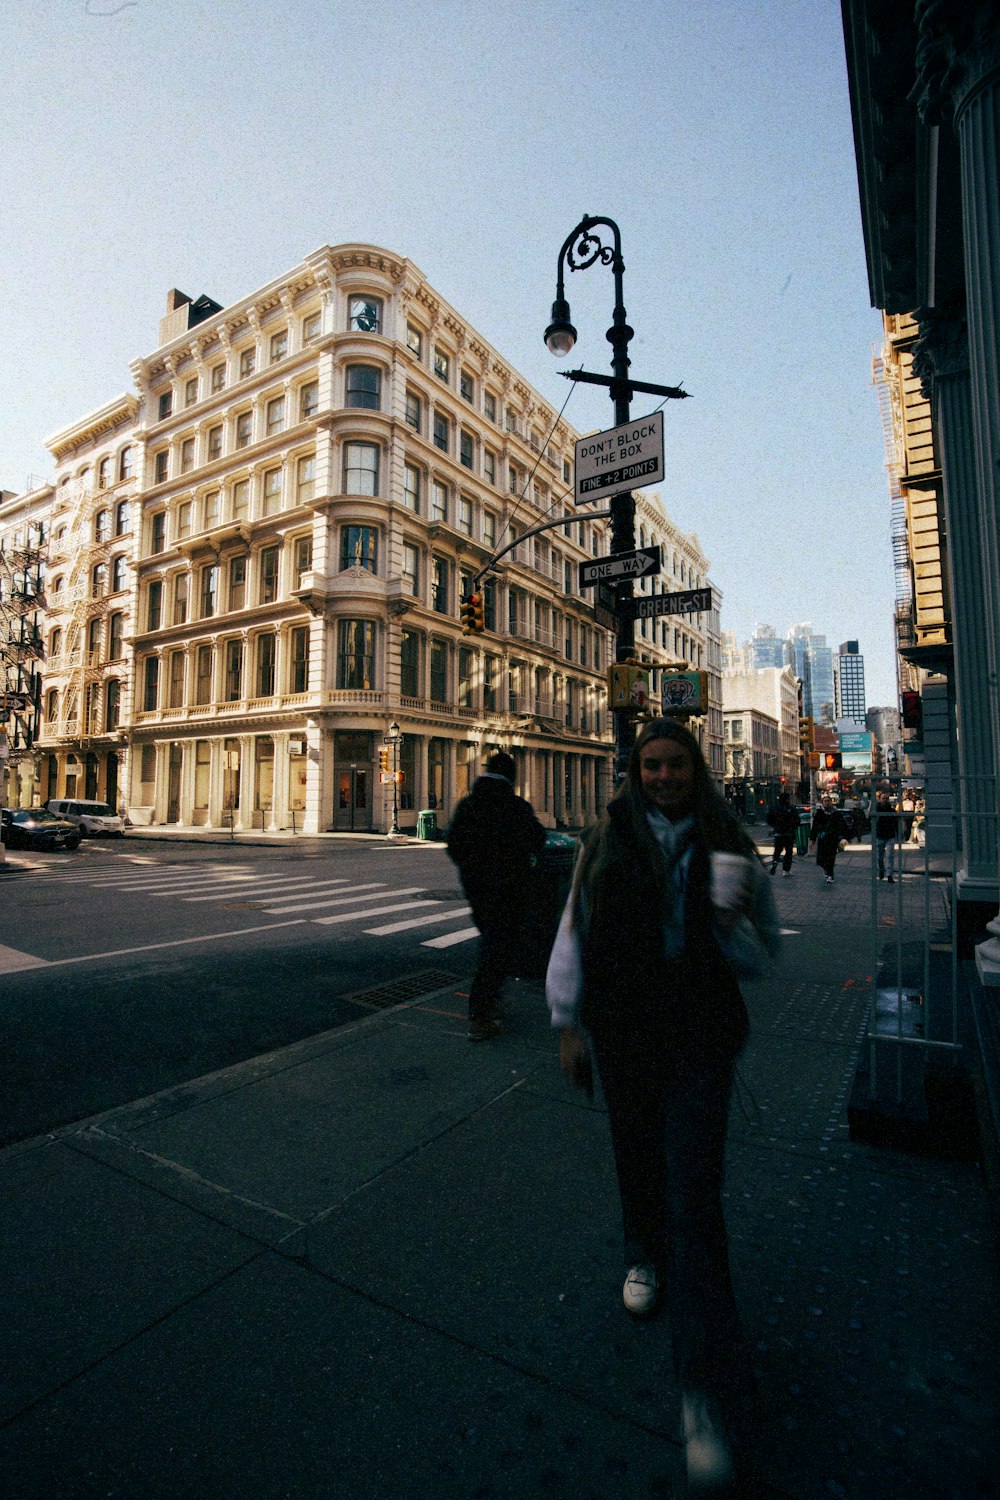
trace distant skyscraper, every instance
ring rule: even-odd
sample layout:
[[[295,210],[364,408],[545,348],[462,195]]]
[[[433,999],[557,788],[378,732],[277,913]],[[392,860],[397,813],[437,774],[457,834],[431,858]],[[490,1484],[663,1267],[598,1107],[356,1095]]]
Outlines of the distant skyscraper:
[[[810,623],[803,623],[791,626],[785,643],[786,657],[803,684],[803,713],[819,722],[834,723],[833,651],[826,645],[825,636],[814,634]]]
[[[747,647],[750,659],[751,670],[760,670],[770,667],[782,667],[785,663],[786,657],[784,647],[785,643],[776,633],[773,626],[766,624],[757,624]]]
[[[867,708],[866,701],[864,669],[864,657],[860,654],[858,640],[841,642],[835,664],[835,695],[836,717],[864,722]]]

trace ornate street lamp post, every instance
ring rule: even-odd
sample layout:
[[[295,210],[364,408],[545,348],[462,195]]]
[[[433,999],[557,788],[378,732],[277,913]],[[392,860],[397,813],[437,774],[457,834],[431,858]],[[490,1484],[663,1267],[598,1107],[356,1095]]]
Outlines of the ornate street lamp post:
[[[623,294],[623,261],[619,228],[612,219],[585,215],[564,242],[557,261],[556,297],[552,305],[551,321],[544,334],[547,347],[557,357],[565,357],[576,344],[577,332],[571,321],[570,307],[565,295],[564,268],[568,264],[570,271],[584,270],[597,262],[612,267],[615,301],[612,324],[605,334],[612,347],[612,373],[610,377],[580,370],[562,372],[566,378],[606,386],[613,400],[616,427],[630,421],[630,399],[635,390],[680,400],[690,394],[680,389],[630,380],[628,346],[635,333],[627,320]],[[630,489],[611,497],[611,556],[633,551],[635,543],[635,503]],[[634,652],[633,582],[630,577],[616,581],[616,662],[626,662]],[[635,724],[626,710],[615,711],[615,783],[624,776],[635,737]],[[608,246],[595,230],[602,228],[610,232],[612,243]]]
[[[390,836],[399,836],[398,815],[398,768],[399,748],[401,736],[399,723],[393,720],[388,729],[387,734],[392,750],[393,793],[392,820],[390,831]]]

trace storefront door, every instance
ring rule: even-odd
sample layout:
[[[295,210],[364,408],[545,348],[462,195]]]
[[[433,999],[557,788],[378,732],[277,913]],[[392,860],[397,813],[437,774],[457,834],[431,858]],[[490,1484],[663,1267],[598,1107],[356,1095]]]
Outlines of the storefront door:
[[[370,766],[338,765],[336,775],[336,803],[334,811],[334,828],[340,831],[371,831],[371,775]]]

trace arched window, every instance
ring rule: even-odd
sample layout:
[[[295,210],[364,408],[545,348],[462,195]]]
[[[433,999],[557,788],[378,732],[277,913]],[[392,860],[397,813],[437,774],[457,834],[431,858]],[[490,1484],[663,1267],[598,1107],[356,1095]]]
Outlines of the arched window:
[[[347,443],[345,447],[344,468],[344,492],[348,494],[375,496],[378,492],[379,449],[376,444],[362,443]]]
[[[103,508],[96,513],[94,520],[94,543],[101,543],[107,541],[111,534],[111,513],[109,509]]]
[[[127,445],[120,453],[118,470],[119,480],[123,481],[132,478],[134,470],[134,449],[133,445]]]
[[[113,462],[111,456],[106,456],[100,460],[98,475],[98,488],[104,489],[110,486],[113,482]]]
[[[374,573],[377,569],[377,531],[373,526],[349,525],[341,528],[341,551],[340,566],[343,571],[355,565],[363,567]]]

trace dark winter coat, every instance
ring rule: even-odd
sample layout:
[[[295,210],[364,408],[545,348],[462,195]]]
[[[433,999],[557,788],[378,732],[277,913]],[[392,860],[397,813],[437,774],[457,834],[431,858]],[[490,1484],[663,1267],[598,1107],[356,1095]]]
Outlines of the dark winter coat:
[[[842,839],[847,840],[850,836],[850,828],[844,815],[837,807],[827,812],[822,806],[813,816],[810,838],[810,842],[816,842],[818,856],[824,856],[831,850],[835,851]]]
[[[792,806],[779,803],[774,809],[768,819],[776,837],[787,838],[793,836],[799,827],[799,815],[796,809]]]
[[[458,867],[464,891],[474,904],[482,900],[522,903],[525,895],[532,855],[540,854],[547,835],[528,802],[516,794],[506,777],[487,773],[478,778],[469,794],[459,803],[451,820],[447,838],[447,851]]]

